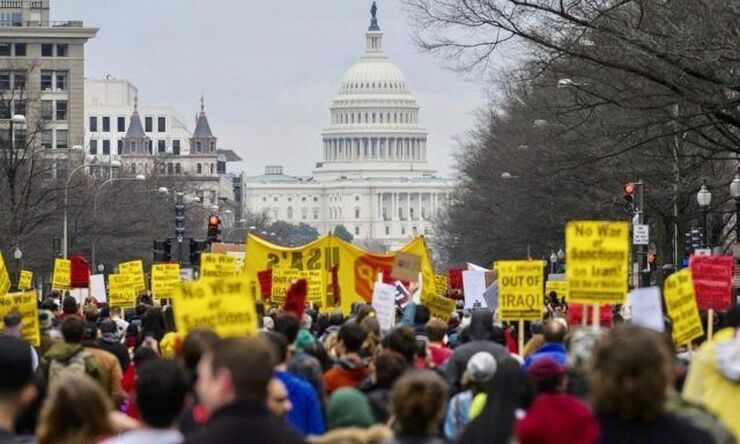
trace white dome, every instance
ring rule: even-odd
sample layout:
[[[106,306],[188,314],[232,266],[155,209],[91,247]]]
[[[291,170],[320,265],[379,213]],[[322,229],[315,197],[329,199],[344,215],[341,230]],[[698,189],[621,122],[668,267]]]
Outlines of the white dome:
[[[344,75],[340,84],[340,94],[386,93],[397,94],[410,94],[405,76],[399,68],[385,56],[366,56],[349,68]]]

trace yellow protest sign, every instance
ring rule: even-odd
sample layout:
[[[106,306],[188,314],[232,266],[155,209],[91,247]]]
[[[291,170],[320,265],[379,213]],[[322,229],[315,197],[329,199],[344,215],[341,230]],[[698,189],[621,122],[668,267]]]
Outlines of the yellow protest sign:
[[[108,294],[108,304],[112,307],[131,308],[136,306],[136,299],[137,295],[136,284],[137,277],[133,274],[119,274],[112,274],[108,276],[109,289]]]
[[[663,294],[668,315],[672,321],[672,334],[674,342],[678,345],[689,343],[692,340],[703,335],[703,329],[695,296],[695,292],[691,273],[690,269],[686,268],[667,277],[664,283],[664,289]]]
[[[543,275],[544,261],[516,260],[514,261],[497,261],[499,308],[499,316],[502,321],[537,320],[542,318],[544,305],[544,294]]]
[[[19,275],[18,290],[28,290],[32,288],[33,272],[26,270],[21,270]]]
[[[131,275],[133,288],[135,292],[143,291],[147,289],[143,268],[143,261],[139,260],[135,260],[119,264],[118,269],[118,274],[125,275]]]
[[[434,277],[436,292],[441,295],[446,295],[449,287],[449,281],[447,276],[441,275],[435,275]]]
[[[432,295],[426,299],[423,304],[428,308],[432,317],[439,319],[448,323],[456,305],[456,301],[439,295]]]
[[[54,262],[54,266],[52,282],[52,288],[59,290],[71,290],[71,261],[66,259],[56,258]]]
[[[178,332],[185,335],[194,328],[203,328],[212,330],[222,337],[243,336],[248,336],[256,334],[258,327],[257,317],[254,299],[250,296],[246,280],[240,277],[216,280],[197,281],[179,284],[172,298],[175,321]]]
[[[11,283],[8,271],[6,266],[1,251],[0,253],[0,296],[6,294],[11,287]]]
[[[11,293],[4,296],[0,296],[0,324],[4,328],[2,319],[8,314],[14,312],[18,312],[21,316],[21,331],[22,337],[36,347],[40,347],[40,336],[37,297],[34,290],[18,293]]]
[[[170,298],[179,284],[180,280],[180,266],[176,263],[166,263],[164,264],[154,264],[151,268],[151,287],[153,298]]]
[[[607,304],[615,304],[624,303],[628,289],[628,272],[630,233],[629,222],[581,221],[572,221],[566,225],[566,241],[567,257],[566,280],[568,284],[568,294],[569,302],[584,304],[600,303]]]
[[[548,280],[545,285],[545,295],[548,296],[553,292],[555,292],[559,300],[567,299],[567,281],[560,281]]]
[[[322,273],[318,270],[313,270],[273,269],[272,282],[271,301],[277,304],[281,304],[285,302],[287,291],[295,280],[302,279],[306,279],[307,283],[307,289],[306,302],[314,303],[320,307],[324,307],[324,286],[322,280]]]
[[[200,262],[200,279],[206,280],[211,279],[217,279],[235,277],[237,274],[237,257],[224,254],[214,253],[201,253]]]

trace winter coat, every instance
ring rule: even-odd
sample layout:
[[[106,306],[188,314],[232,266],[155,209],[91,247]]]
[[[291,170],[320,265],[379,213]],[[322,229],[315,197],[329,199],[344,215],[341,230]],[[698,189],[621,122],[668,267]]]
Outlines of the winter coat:
[[[535,362],[540,359],[546,358],[550,358],[554,360],[559,364],[564,366],[566,364],[567,356],[567,352],[563,344],[559,343],[547,342],[533,354],[527,357],[524,362],[523,368],[526,370]]]
[[[327,394],[331,394],[337,389],[345,387],[356,387],[364,378],[368,376],[369,371],[365,363],[357,356],[351,356],[337,360],[333,368],[325,373],[323,379],[324,387]]]
[[[566,394],[553,394],[543,393],[536,398],[523,419],[516,424],[515,431],[519,444],[526,444],[544,443],[551,444],[594,444],[599,436],[599,429],[598,424],[593,414],[587,405],[574,396]]]

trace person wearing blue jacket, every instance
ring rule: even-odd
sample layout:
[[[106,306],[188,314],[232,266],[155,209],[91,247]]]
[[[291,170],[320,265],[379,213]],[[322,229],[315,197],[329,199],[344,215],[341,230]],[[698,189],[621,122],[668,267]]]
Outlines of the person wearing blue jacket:
[[[556,319],[551,319],[544,324],[543,333],[546,343],[534,353],[525,359],[523,367],[526,370],[535,362],[543,358],[551,358],[559,364],[564,366],[566,364],[567,352],[564,344],[564,340],[567,333],[567,325],[564,320]]]

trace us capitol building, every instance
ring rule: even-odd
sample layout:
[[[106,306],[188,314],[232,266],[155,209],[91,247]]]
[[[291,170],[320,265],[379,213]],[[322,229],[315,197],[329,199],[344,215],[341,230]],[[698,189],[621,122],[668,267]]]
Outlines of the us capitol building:
[[[343,75],[338,93],[330,108],[330,124],[323,132],[323,161],[317,163],[311,177],[296,177],[285,174],[282,166],[266,166],[264,175],[244,178],[244,209],[251,214],[265,213],[272,221],[280,220],[295,224],[307,223],[323,234],[342,224],[355,238],[355,242],[369,247],[395,249],[405,244],[418,235],[433,237],[433,218],[445,207],[454,183],[451,179],[439,178],[427,162],[427,131],[419,125],[419,108],[403,73],[384,53],[382,43],[383,35],[377,21],[377,8],[373,2],[371,23],[366,33],[366,53]]]

